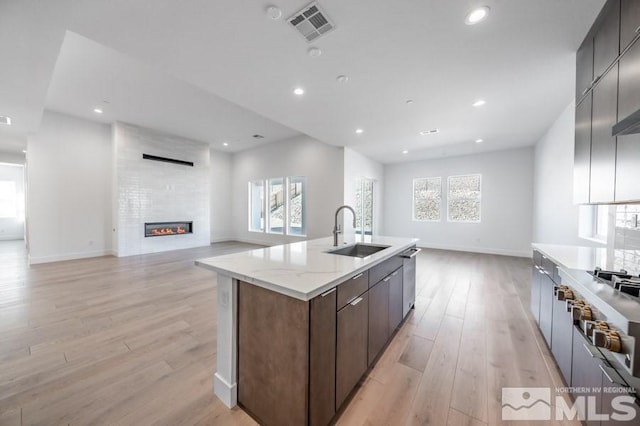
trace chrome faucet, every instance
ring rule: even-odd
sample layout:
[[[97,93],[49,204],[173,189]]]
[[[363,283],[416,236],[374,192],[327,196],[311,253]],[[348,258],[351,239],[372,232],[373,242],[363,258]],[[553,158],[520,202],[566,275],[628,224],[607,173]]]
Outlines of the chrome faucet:
[[[339,225],[338,224],[338,216],[339,212],[343,209],[348,209],[352,212],[353,216],[353,226],[355,229],[356,225],[356,214],[353,208],[347,205],[339,206],[335,213],[335,220],[334,224],[333,235],[334,239],[333,246],[336,247],[338,246],[338,234],[342,233],[342,231]]]

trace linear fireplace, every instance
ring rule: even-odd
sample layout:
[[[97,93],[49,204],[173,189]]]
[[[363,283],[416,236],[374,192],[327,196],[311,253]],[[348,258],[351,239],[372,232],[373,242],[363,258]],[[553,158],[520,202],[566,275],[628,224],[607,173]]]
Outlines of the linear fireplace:
[[[176,235],[189,234],[193,233],[193,221],[175,221],[173,222],[161,222],[145,223],[145,237],[152,237],[172,235]]]

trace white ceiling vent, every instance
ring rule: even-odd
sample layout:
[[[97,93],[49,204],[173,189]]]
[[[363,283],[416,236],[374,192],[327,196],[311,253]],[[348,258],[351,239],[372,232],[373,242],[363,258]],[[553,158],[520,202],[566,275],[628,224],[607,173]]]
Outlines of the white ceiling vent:
[[[326,13],[320,9],[318,3],[314,1],[288,19],[288,22],[309,42],[314,41],[334,28],[334,24],[330,21]]]

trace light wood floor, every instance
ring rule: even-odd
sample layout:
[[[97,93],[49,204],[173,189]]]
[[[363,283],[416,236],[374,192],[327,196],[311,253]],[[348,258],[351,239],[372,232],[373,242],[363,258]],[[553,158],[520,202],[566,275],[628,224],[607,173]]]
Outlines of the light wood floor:
[[[194,259],[252,248],[242,243],[224,243],[205,248],[123,258],[107,257],[32,266],[28,268],[20,244],[0,242],[0,425],[116,424],[129,425],[164,424],[251,425],[256,424],[240,409],[228,410],[212,395],[211,386],[216,354],[215,274],[192,265]],[[340,425],[378,424],[481,425],[500,424],[501,386],[562,386],[558,372],[527,311],[531,261],[525,259],[430,250],[423,250],[418,259],[418,295],[415,309],[363,383],[338,421]]]

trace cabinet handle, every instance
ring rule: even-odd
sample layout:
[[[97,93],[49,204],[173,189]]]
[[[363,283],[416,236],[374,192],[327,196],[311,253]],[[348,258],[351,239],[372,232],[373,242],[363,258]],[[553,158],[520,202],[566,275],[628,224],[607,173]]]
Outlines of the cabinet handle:
[[[602,76],[598,76],[591,82],[590,87],[592,87],[600,80]]]
[[[321,293],[321,297],[324,297],[336,291],[336,287],[335,287],[330,290],[322,294]]]
[[[639,27],[635,29],[635,33],[640,33],[640,26],[637,26]]]
[[[363,300],[363,298],[362,297],[358,297],[349,303],[351,304],[349,305],[355,306]]]
[[[592,358],[594,358],[603,359],[603,358],[593,351],[590,347],[590,346],[585,343],[583,343],[583,346],[590,356]]]
[[[621,378],[615,370],[600,363],[599,367],[604,375],[610,382],[610,383],[624,386],[628,386]]]
[[[391,276],[396,276],[398,273],[398,271],[396,271],[392,273]]]
[[[354,280],[361,278],[363,275],[363,273],[361,273],[357,275],[351,278]]]
[[[385,282],[388,282],[391,278],[391,276],[388,276],[381,281]]]
[[[591,86],[587,86],[589,87],[585,88],[585,90],[583,90],[582,94],[583,96],[586,95],[591,88]]]

